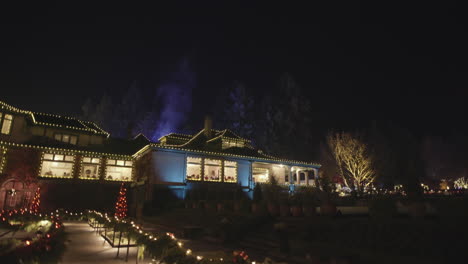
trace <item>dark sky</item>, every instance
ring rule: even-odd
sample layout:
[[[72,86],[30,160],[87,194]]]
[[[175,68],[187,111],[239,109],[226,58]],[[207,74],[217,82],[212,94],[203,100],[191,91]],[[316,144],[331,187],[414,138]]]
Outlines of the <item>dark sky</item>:
[[[189,60],[198,80],[193,99],[194,113],[203,116],[216,94],[235,80],[240,80],[258,96],[269,93],[283,72],[291,73],[314,104],[316,112],[324,122],[323,126],[359,127],[371,120],[392,120],[416,130],[439,133],[465,128],[467,73],[467,30],[462,7],[456,4],[422,5],[395,5],[343,4],[336,2],[320,6],[295,6],[287,1],[279,6],[255,4],[250,1],[230,4],[222,3],[201,5],[198,1],[179,2],[173,6],[155,5],[151,6],[135,5],[128,1],[122,5],[111,2],[99,6],[95,3],[88,5],[81,2],[59,6],[34,5],[4,6],[0,8],[1,33],[0,52],[0,100],[30,110],[68,114],[78,114],[86,97],[98,98],[105,92],[118,94],[125,90],[134,79],[150,94],[184,57]]]

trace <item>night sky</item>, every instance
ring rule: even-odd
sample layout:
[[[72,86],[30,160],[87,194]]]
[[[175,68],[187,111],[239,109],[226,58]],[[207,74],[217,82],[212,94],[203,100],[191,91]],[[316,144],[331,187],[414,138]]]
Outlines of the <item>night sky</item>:
[[[196,75],[196,87],[193,91],[193,104],[192,119],[201,120],[219,94],[235,80],[242,81],[258,98],[275,88],[282,73],[290,72],[304,90],[304,95],[313,101],[315,114],[323,121],[317,127],[359,128],[365,126],[372,120],[390,120],[420,133],[447,134],[454,130],[466,131],[467,46],[463,9],[455,4],[439,5],[398,6],[334,3],[327,6],[295,6],[285,1],[282,6],[255,5],[248,1],[243,4],[227,4],[223,3],[201,5],[196,1],[178,3],[174,6],[153,5],[149,6],[109,3],[101,6],[79,2],[65,6],[27,5],[1,7],[0,78],[1,100],[18,107],[36,111],[75,115],[80,114],[82,104],[88,96],[97,100],[105,92],[112,94],[122,93],[134,80],[150,98],[158,86],[176,67],[181,60],[187,59]]]

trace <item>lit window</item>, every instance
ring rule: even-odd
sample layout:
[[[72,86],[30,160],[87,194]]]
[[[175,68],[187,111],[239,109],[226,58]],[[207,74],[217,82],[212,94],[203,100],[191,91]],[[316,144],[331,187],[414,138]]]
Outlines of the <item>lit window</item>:
[[[0,113],[0,117],[1,131],[2,134],[10,134],[13,120],[13,116],[9,114],[6,114]]]
[[[107,162],[105,178],[105,180],[116,181],[131,181],[132,177],[132,163],[124,160],[116,160],[108,159]]]
[[[233,147],[239,147],[241,148],[245,146],[244,142],[243,141],[233,140],[223,139],[222,142],[222,149],[225,149]]]
[[[237,182],[237,162],[229,161],[224,161],[224,182]]]
[[[83,157],[82,163],[81,166],[81,171],[80,178],[85,179],[99,179],[100,159],[98,158]]]
[[[201,176],[202,172],[202,164],[201,166],[202,159],[200,158],[191,157],[187,157],[186,177],[187,180],[200,181],[202,180]]]
[[[205,181],[209,181],[220,182],[221,180],[221,160],[211,159],[205,159],[204,166],[204,179]]]
[[[75,145],[77,144],[78,137],[73,135],[63,134],[59,133],[54,135],[54,139],[58,141]]]
[[[56,154],[44,153],[42,163],[40,174],[40,176],[45,177],[70,178],[72,178],[74,161],[74,157],[70,155],[66,155]]]

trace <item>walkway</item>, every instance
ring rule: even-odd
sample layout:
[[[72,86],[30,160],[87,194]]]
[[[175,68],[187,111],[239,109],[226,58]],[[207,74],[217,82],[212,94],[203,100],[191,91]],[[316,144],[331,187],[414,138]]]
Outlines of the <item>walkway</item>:
[[[112,264],[117,263],[121,264],[128,263],[135,263],[136,253],[136,247],[130,247],[128,262],[125,262],[126,248],[121,248],[120,251],[119,258],[116,260],[117,248],[112,248],[101,236],[96,234],[88,224],[83,222],[64,222],[65,232],[67,234],[66,249],[60,263],[68,264],[69,263],[89,263]]]

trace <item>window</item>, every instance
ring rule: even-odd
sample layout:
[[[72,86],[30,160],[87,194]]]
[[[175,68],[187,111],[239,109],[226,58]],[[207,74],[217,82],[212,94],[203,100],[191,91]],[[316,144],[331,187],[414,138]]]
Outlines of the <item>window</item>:
[[[99,179],[100,159],[98,158],[87,157],[83,157],[81,167],[81,172],[79,177],[82,179]]]
[[[45,177],[68,178],[72,178],[74,161],[74,156],[70,155],[44,153],[42,161],[41,171],[40,172],[40,176]]]
[[[78,137],[74,135],[71,135],[58,133],[54,135],[54,139],[58,141],[75,145],[77,144]]]
[[[223,139],[222,142],[222,149],[225,149],[233,147],[245,147],[244,142],[240,141],[232,140]]]
[[[7,134],[7,135],[11,133],[11,129],[13,120],[13,116],[10,114],[5,114],[0,112],[0,120],[1,130],[1,134]]]
[[[107,161],[106,172],[104,179],[106,180],[115,181],[131,181],[132,175],[132,162],[133,161],[108,159]]]
[[[187,180],[200,181],[203,179],[201,177],[202,173],[202,159],[200,158],[191,157],[187,157],[186,177]]]
[[[224,161],[224,182],[237,182],[237,162],[229,161]]]
[[[211,159],[209,159],[205,158],[204,163],[204,180],[207,181],[220,182],[221,180],[221,160]]]

